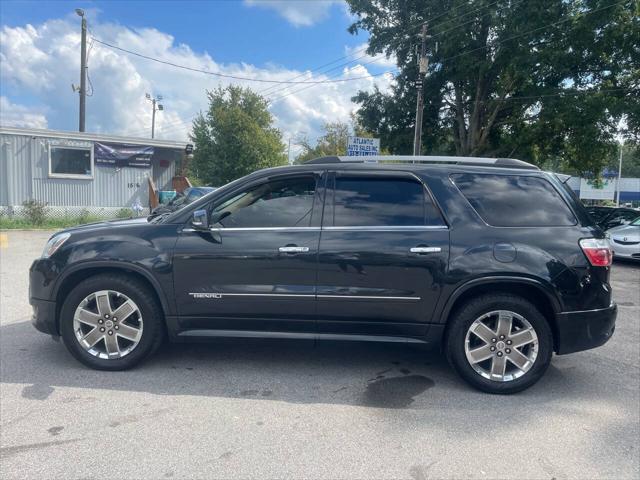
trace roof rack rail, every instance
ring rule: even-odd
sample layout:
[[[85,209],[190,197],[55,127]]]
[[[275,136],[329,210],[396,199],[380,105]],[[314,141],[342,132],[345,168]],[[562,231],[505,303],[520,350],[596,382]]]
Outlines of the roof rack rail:
[[[348,163],[366,163],[401,164],[436,164],[440,163],[462,165],[473,165],[490,166],[508,168],[532,169],[539,170],[537,166],[521,160],[508,158],[461,157],[449,156],[411,156],[389,155],[383,155],[381,156],[349,157],[347,156],[326,156],[307,161],[306,164],[325,164]]]

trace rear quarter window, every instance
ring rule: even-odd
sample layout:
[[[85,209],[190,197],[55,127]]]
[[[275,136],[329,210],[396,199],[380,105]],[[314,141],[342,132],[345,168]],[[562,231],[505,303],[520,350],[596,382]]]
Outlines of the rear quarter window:
[[[571,226],[577,223],[575,216],[565,201],[551,183],[544,178],[532,176],[515,175],[473,174],[453,174],[450,178],[462,194],[485,222],[490,225],[500,227],[526,227]]]

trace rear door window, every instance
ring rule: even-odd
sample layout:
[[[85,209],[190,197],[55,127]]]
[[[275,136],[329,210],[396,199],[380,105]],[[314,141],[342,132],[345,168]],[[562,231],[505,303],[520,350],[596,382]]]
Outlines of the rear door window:
[[[468,174],[451,174],[451,179],[463,195],[483,220],[489,225],[503,227],[567,226],[576,224],[576,218],[565,201],[549,181],[540,177],[518,175]]]
[[[400,227],[407,226],[444,225],[440,215],[424,187],[419,181],[409,178],[395,177],[338,175],[335,179],[333,194],[333,207],[331,217],[325,224],[341,227],[392,226]]]

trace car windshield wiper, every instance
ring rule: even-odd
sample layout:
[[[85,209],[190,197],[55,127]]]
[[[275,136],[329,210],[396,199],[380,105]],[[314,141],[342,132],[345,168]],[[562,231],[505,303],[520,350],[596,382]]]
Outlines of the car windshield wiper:
[[[162,220],[174,212],[165,212],[154,217],[148,222],[151,223],[161,223],[161,219]]]

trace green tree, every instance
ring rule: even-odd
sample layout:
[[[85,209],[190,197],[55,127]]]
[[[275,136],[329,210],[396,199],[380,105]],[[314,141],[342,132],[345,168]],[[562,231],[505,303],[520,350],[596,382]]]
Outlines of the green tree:
[[[324,133],[318,139],[314,147],[306,136],[297,139],[296,143],[301,146],[302,150],[300,154],[296,157],[296,163],[303,163],[308,160],[324,156],[341,155],[346,155],[348,136],[352,135],[351,128],[348,124],[339,121],[332,123],[325,123],[322,128]]]
[[[328,122],[323,125],[322,129],[323,133],[317,140],[314,147],[307,136],[296,139],[296,144],[302,147],[302,152],[295,158],[295,163],[303,163],[308,160],[325,156],[342,155],[347,155],[347,149],[348,137],[352,135],[369,138],[375,137],[360,124],[356,117],[352,115],[351,124],[343,122]],[[389,154],[389,151],[382,149],[380,154]]]
[[[622,145],[622,176],[625,178],[640,178],[640,146],[632,144],[631,142],[627,142]],[[607,167],[608,170],[617,172],[619,168],[619,148],[608,158]]]
[[[427,48],[430,60],[425,86],[425,104],[423,128],[423,151],[431,154],[484,155],[516,157],[539,164],[560,160],[567,168],[579,171],[599,171],[615,148],[614,137],[621,119],[626,118],[627,137],[637,139],[640,128],[640,74],[639,9],[637,0],[497,0],[347,0],[351,11],[358,18],[349,30],[354,34],[362,29],[370,33],[368,53],[395,55],[400,70],[391,92],[359,92],[353,100],[360,105],[357,115],[359,123],[376,136],[394,153],[410,154],[412,146],[416,98],[417,59],[416,52],[421,24],[428,21]]]
[[[273,117],[267,108],[268,104],[264,98],[249,89],[236,86],[230,86],[207,92],[209,107],[205,115],[202,111],[194,120],[191,138],[194,143],[194,156],[189,168],[189,174],[210,185],[219,186],[248,174],[258,169],[286,164],[285,148],[280,131],[273,126]]]

